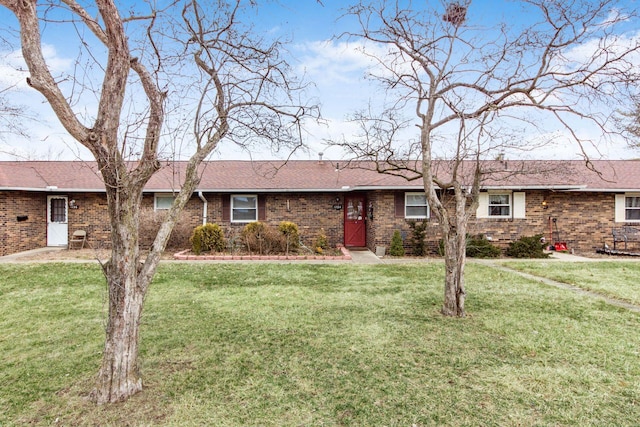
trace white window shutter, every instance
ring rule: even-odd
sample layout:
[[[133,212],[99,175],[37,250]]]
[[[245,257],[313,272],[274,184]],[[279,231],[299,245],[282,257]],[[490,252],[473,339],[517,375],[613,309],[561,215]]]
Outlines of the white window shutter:
[[[513,218],[517,218],[524,219],[526,216],[526,199],[525,192],[513,192]]]
[[[625,194],[616,194],[615,197],[615,222],[625,222],[625,215],[626,211],[625,206],[626,197]]]
[[[476,213],[476,218],[488,218],[488,214],[489,196],[487,192],[481,192],[480,194],[479,192],[479,197],[478,201],[479,201],[478,207]]]

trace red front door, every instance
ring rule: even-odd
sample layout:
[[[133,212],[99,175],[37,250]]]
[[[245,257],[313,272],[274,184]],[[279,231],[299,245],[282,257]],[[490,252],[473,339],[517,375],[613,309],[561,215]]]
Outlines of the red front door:
[[[365,212],[365,196],[345,196],[345,211],[344,224],[345,246],[358,247],[362,247],[366,246],[366,235]]]

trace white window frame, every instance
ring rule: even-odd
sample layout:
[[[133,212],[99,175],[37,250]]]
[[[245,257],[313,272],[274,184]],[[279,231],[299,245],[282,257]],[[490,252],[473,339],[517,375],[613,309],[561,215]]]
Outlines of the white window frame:
[[[405,218],[410,219],[430,219],[430,208],[426,197],[426,193],[422,192],[405,192],[404,214]],[[407,214],[407,207],[426,207],[426,215],[411,215]],[[408,204],[408,200],[410,196],[417,196],[416,195],[425,196],[425,204]]]
[[[506,191],[490,191],[492,190],[479,193],[478,207],[476,213],[476,218],[495,219],[526,219],[526,193],[524,192],[512,191],[514,192]],[[502,195],[506,194],[510,195],[509,205],[510,207],[510,215],[490,215],[490,203],[489,205],[490,195]]]
[[[258,221],[258,198],[257,194],[234,194],[236,195],[231,195],[230,200],[230,223],[248,223]],[[234,214],[236,209],[241,209],[239,208],[235,208],[235,200],[240,197],[245,198],[254,198],[255,202],[255,215],[253,219],[236,219]],[[248,209],[244,208],[242,209]],[[249,209],[253,208],[248,208]]]
[[[492,192],[488,194],[488,207],[487,214],[489,218],[511,218],[513,214],[513,194],[510,192]],[[491,196],[508,196],[508,204],[491,204]],[[503,215],[491,215],[491,207],[504,207],[508,207],[508,213]]]
[[[176,195],[172,193],[154,193],[154,210],[156,211],[163,210],[169,210],[174,201],[176,197]],[[159,200],[167,200],[171,200],[167,206],[165,202],[159,202]]]
[[[631,209],[635,210],[640,208],[627,208],[626,204],[627,198],[640,198],[640,193],[626,193],[624,194],[616,194],[615,199],[615,222],[634,223],[640,223],[640,219],[627,219],[627,210]]]

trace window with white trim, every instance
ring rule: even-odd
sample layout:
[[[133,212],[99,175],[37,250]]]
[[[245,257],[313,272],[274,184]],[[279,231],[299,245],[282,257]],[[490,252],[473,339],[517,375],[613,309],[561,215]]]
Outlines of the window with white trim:
[[[526,192],[518,192],[490,191],[488,192],[481,192],[478,197],[478,207],[476,213],[476,218],[511,219],[526,219]]]
[[[636,223],[640,223],[640,193],[622,193],[615,195],[615,216],[614,221],[618,223],[623,223],[627,222]]]
[[[425,219],[429,218],[429,214],[430,212],[428,202],[425,193],[405,193],[405,218],[418,219]]]
[[[488,201],[488,217],[511,217],[511,193],[490,193]]]
[[[258,220],[258,199],[257,195],[231,195],[231,222],[244,223],[254,222]]]
[[[154,199],[154,210],[166,210],[170,209],[170,208],[173,203],[175,199],[175,195],[171,194],[155,194]]]
[[[631,196],[625,196],[625,221],[640,221],[640,195],[635,195]]]

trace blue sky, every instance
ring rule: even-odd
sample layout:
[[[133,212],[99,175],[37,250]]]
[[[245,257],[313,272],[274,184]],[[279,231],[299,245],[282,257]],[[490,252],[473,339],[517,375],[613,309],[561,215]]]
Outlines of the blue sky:
[[[305,138],[311,149],[295,154],[298,159],[315,159],[320,151],[325,152],[325,158],[340,159],[345,155],[336,148],[329,148],[323,145],[324,140],[351,136],[357,129],[345,119],[351,113],[380,101],[379,89],[363,78],[369,62],[355,51],[356,41],[337,40],[333,37],[353,27],[350,18],[339,19],[349,2],[340,0],[323,0],[324,7],[313,0],[281,0],[263,2],[257,15],[250,15],[259,31],[291,39],[291,63],[299,73],[305,73],[306,77],[315,84],[315,89],[311,94],[320,100],[326,124],[321,126],[310,126]],[[8,159],[6,152],[13,152],[31,158],[89,159],[90,155],[70,138],[60,126],[41,96],[24,83],[26,73],[14,70],[23,67],[19,51],[0,44],[0,90],[11,86],[10,99],[27,106],[38,119],[27,123],[31,134],[29,139],[7,138],[0,140],[0,159]],[[513,1],[474,0],[469,11],[469,20],[479,25],[506,18],[511,24],[526,23],[527,16],[519,13],[519,4]],[[46,53],[52,68],[62,73],[73,71],[77,41],[68,35],[52,32],[56,37],[50,38]],[[549,148],[533,155],[538,158],[576,158],[577,148],[561,145]],[[621,158],[640,157],[639,151],[629,151],[619,144],[600,148],[601,153],[592,153],[596,157],[601,154],[609,158]],[[223,143],[212,158],[245,159],[249,156],[230,144]],[[9,13],[0,6],[0,37],[10,37],[5,30],[6,25],[13,22]],[[639,38],[636,21],[627,28],[630,37]],[[637,0],[626,0],[627,7],[637,8]],[[257,154],[262,158],[277,157],[266,152]],[[426,0],[413,2],[424,6]],[[431,2],[441,7],[441,2]]]

